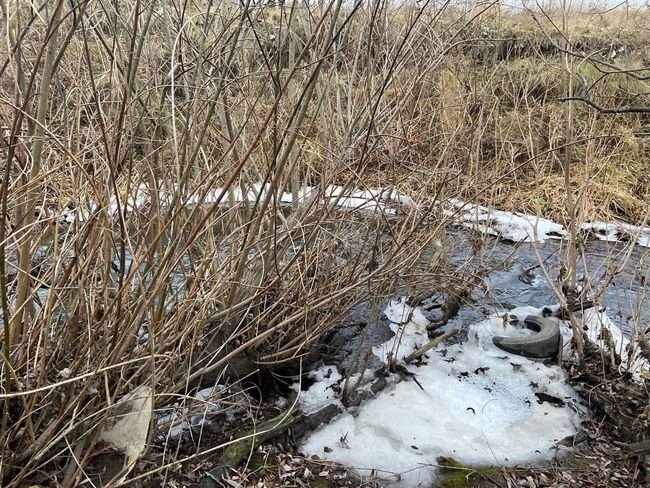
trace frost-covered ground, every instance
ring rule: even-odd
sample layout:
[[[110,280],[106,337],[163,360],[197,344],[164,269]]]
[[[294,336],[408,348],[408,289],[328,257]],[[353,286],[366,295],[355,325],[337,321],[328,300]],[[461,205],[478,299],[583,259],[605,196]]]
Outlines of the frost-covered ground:
[[[505,352],[492,344],[493,335],[530,334],[528,330],[509,324],[516,318],[521,323],[528,314],[541,314],[541,309],[523,307],[511,310],[508,321],[501,316],[494,316],[470,327],[466,343],[440,346],[428,353],[426,365],[408,367],[422,387],[410,380],[396,381],[362,406],[355,415],[344,413],[306,438],[301,446],[305,454],[314,455],[350,466],[363,475],[375,474],[407,486],[429,486],[436,478],[436,459],[440,456],[451,457],[463,463],[479,465],[510,465],[548,460],[556,454],[558,441],[577,432],[585,412],[577,395],[569,385],[562,368]],[[419,309],[411,309],[402,301],[392,301],[385,311],[396,337],[374,349],[374,354],[386,362],[389,352],[400,359],[427,342],[426,319]],[[301,405],[311,412],[329,403],[339,401],[331,387],[341,379],[335,366],[325,366],[311,375],[316,381],[300,398]],[[595,340],[602,325],[608,326],[622,351],[628,342],[617,327],[602,313],[590,311],[583,318]],[[538,401],[536,394],[548,394],[563,401],[563,407]],[[561,330],[567,344],[571,336],[570,327],[561,322]]]

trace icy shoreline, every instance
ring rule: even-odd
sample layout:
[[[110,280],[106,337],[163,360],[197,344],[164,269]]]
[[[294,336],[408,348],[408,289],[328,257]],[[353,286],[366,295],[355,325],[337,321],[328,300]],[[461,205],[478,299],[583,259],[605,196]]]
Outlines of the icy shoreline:
[[[515,242],[543,242],[549,239],[561,239],[568,234],[562,225],[543,218],[516,212],[507,212],[450,198],[443,206],[442,212],[452,223]],[[422,202],[416,202],[410,197],[391,189],[354,189],[346,190],[340,186],[331,185],[324,188],[307,186],[300,189],[294,194],[287,192],[277,194],[273,197],[277,203],[284,205],[305,204],[316,200],[319,205],[331,205],[336,208],[357,211],[383,212],[388,215],[396,215],[400,209],[422,208]],[[222,207],[229,207],[233,201],[238,204],[245,202],[250,203],[266,198],[271,190],[270,186],[256,184],[245,190],[234,188],[227,191],[218,188],[201,195],[195,193],[182,200],[184,205],[191,208],[196,205],[212,205],[216,203]],[[604,241],[633,241],[639,246],[650,247],[650,227],[635,226],[625,223],[611,223],[596,221],[582,223],[579,230]],[[119,204],[113,196],[105,211],[114,218],[119,211],[142,212],[151,204],[150,190],[142,184]],[[57,213],[59,219],[67,223],[83,223],[101,210],[97,202],[89,202],[85,205]],[[170,193],[159,192],[159,201],[168,206],[174,196]]]
[[[363,476],[371,474],[403,486],[430,486],[437,477],[436,459],[441,456],[449,457],[468,465],[513,465],[548,461],[557,455],[559,441],[580,431],[581,421],[589,415],[579,397],[568,383],[564,370],[560,367],[505,352],[492,343],[492,336],[526,334],[530,332],[511,324],[500,315],[495,315],[470,327],[467,342],[441,346],[429,352],[425,365],[406,367],[419,381],[389,379],[391,385],[355,411],[346,412],[308,436],[300,446],[304,453],[349,466]],[[385,363],[390,352],[400,359],[427,342],[426,319],[419,309],[413,309],[400,300],[390,302],[384,313],[391,322],[395,337],[372,350]],[[312,411],[331,403],[341,404],[331,388],[341,377],[335,366],[327,365],[309,375],[317,381],[299,398],[302,407]],[[608,327],[621,352],[628,344],[619,329],[601,312],[592,310],[581,319],[589,326],[589,337],[596,341],[602,327]],[[515,318],[521,323],[528,314],[542,314],[541,308],[521,307],[509,311],[510,322]],[[559,321],[566,345],[572,337],[569,323]],[[550,397],[559,400],[559,405],[544,401]]]

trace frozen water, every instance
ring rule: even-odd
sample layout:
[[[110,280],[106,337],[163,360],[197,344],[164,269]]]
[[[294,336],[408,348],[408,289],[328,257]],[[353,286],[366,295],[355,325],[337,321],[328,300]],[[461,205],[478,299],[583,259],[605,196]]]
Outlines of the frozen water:
[[[408,366],[409,371],[415,374],[423,390],[415,382],[406,380],[392,384],[363,406],[356,417],[346,413],[310,435],[301,446],[304,452],[354,467],[361,475],[371,470],[404,486],[430,486],[436,476],[436,461],[439,456],[448,456],[466,464],[489,465],[508,465],[546,460],[554,456],[556,442],[576,432],[580,424],[578,397],[567,383],[562,368],[508,353],[494,346],[491,339],[495,335],[528,334],[525,330],[511,325],[500,316],[494,316],[471,327],[465,344],[443,345],[428,353],[427,363],[420,367]],[[386,309],[386,315],[393,323],[396,337],[373,351],[384,360],[388,352],[397,350],[395,357],[402,358],[427,341],[426,320],[417,309],[411,309],[402,301],[392,301]],[[545,393],[565,401],[564,407],[539,402],[535,393]],[[521,319],[531,313],[541,313],[539,309],[524,307],[510,312]],[[317,408],[310,402],[310,408]]]
[[[506,212],[488,208],[480,205],[471,204],[455,199],[451,199],[450,203],[452,207],[445,209],[445,214],[453,218],[466,227],[475,228],[483,232],[516,242],[543,242],[548,239],[559,238],[567,234],[562,225],[553,222],[547,219],[519,213]]]
[[[300,393],[299,400],[302,412],[307,415],[316,412],[326,405],[331,404],[341,405],[336,392],[331,388],[340,382],[342,377],[335,365],[325,365],[320,368],[308,373],[308,377],[316,381],[305,391],[300,392],[300,385],[295,383],[292,387]]]
[[[516,242],[543,242],[549,239],[559,239],[567,234],[563,226],[544,218],[518,213],[503,211],[465,202],[457,199],[449,199],[442,212],[460,225]],[[416,208],[418,204],[411,197],[400,193],[392,189],[346,189],[342,186],[330,185],[324,188],[308,186],[301,187],[296,194],[297,201],[291,192],[284,192],[276,195],[277,201],[283,204],[304,203],[317,198],[320,205],[332,205],[340,209],[377,211],[392,215],[396,214],[396,206]],[[251,184],[244,190],[237,185],[225,191],[221,188],[211,190],[204,194],[193,193],[184,201],[189,207],[200,204],[207,205],[218,203],[226,208],[233,201],[237,203],[245,202],[252,203],[260,199],[266,198],[271,190],[271,185]],[[650,228],[623,224],[608,223],[596,221],[583,223],[580,230],[593,232],[600,240],[615,241],[632,239],[640,246],[650,247]],[[132,190],[128,198],[122,199],[120,206],[113,196],[106,210],[110,216],[115,216],[119,210],[133,212],[145,209],[149,203],[151,194],[146,185],[142,184]],[[66,209],[59,214],[62,221],[70,223],[75,221],[84,222],[100,208],[96,202],[89,203],[73,209]],[[162,204],[167,205],[171,203],[173,193],[168,190],[159,192],[158,198]]]
[[[628,224],[610,223],[598,221],[593,222],[586,222],[581,225],[581,229],[585,231],[589,231],[597,236],[598,239],[611,242],[615,242],[623,240],[634,240],[637,245],[644,247],[650,247],[650,227],[635,226]]]

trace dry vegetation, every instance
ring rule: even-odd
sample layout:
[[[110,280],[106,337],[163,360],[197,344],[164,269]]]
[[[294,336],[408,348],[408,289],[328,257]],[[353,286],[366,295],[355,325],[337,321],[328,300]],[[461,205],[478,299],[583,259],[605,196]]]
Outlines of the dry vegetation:
[[[447,225],[435,203],[451,196],[568,221],[575,203],[575,219],[618,219],[640,224],[646,220],[650,187],[646,113],[604,114],[580,101],[560,101],[581,91],[582,77],[594,84],[589,98],[607,108],[650,107],[648,14],[644,11],[580,12],[507,11],[487,2],[465,10],[431,1],[395,8],[381,2],[355,9],[339,5],[256,7],[204,1],[45,1],[41,4],[2,0],[2,47],[0,53],[0,119],[2,126],[2,212],[6,222],[0,237],[0,291],[2,298],[1,480],[4,486],[19,486],[39,476],[69,487],[82,480],[103,422],[117,399],[138,385],[151,386],[157,409],[198,385],[236,379],[256,371],[295,367],[356,302],[386,298],[405,285],[440,286],[445,261],[430,263],[425,277],[416,274],[422,249]],[[389,213],[337,211],[335,201],[322,206],[317,198],[282,206],[278,196],[310,184],[322,191],[331,183],[348,189],[391,188],[410,196],[421,205]],[[255,183],[269,186],[253,201],[238,202],[227,189],[249,190]],[[66,222],[59,216],[78,211],[86,217]]]

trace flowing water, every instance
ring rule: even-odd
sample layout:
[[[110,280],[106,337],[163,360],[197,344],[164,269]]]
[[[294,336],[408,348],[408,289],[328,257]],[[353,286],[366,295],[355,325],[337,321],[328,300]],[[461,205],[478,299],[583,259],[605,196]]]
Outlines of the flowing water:
[[[464,230],[450,228],[444,246],[448,253],[451,268],[464,268],[462,275],[480,268],[489,270],[446,325],[445,329],[466,328],[496,313],[504,314],[516,307],[529,306],[540,308],[557,304],[558,300],[539,264],[540,258],[553,285],[559,290],[558,277],[562,264],[566,259],[566,242],[559,240],[548,240],[542,243],[513,243],[490,237],[485,240],[479,252],[475,251],[471,235]],[[580,242],[580,260],[578,266],[578,286],[585,289],[586,298],[595,296],[604,285],[607,274],[617,269],[617,275],[610,281],[598,303],[629,338],[650,325],[650,302],[647,285],[650,281],[650,249],[618,242],[608,242],[590,239]],[[372,353],[372,348],[387,341],[393,334],[383,313],[386,303],[362,303],[353,310],[346,325],[329,335],[326,342],[331,359],[345,369],[363,366],[373,369],[381,365]],[[428,320],[435,322],[441,318],[441,306],[447,297],[443,294],[433,296],[422,303],[422,310]],[[421,262],[423,270],[438,250],[433,244],[423,254]],[[407,284],[403,288],[403,295],[417,294],[420,290]]]

